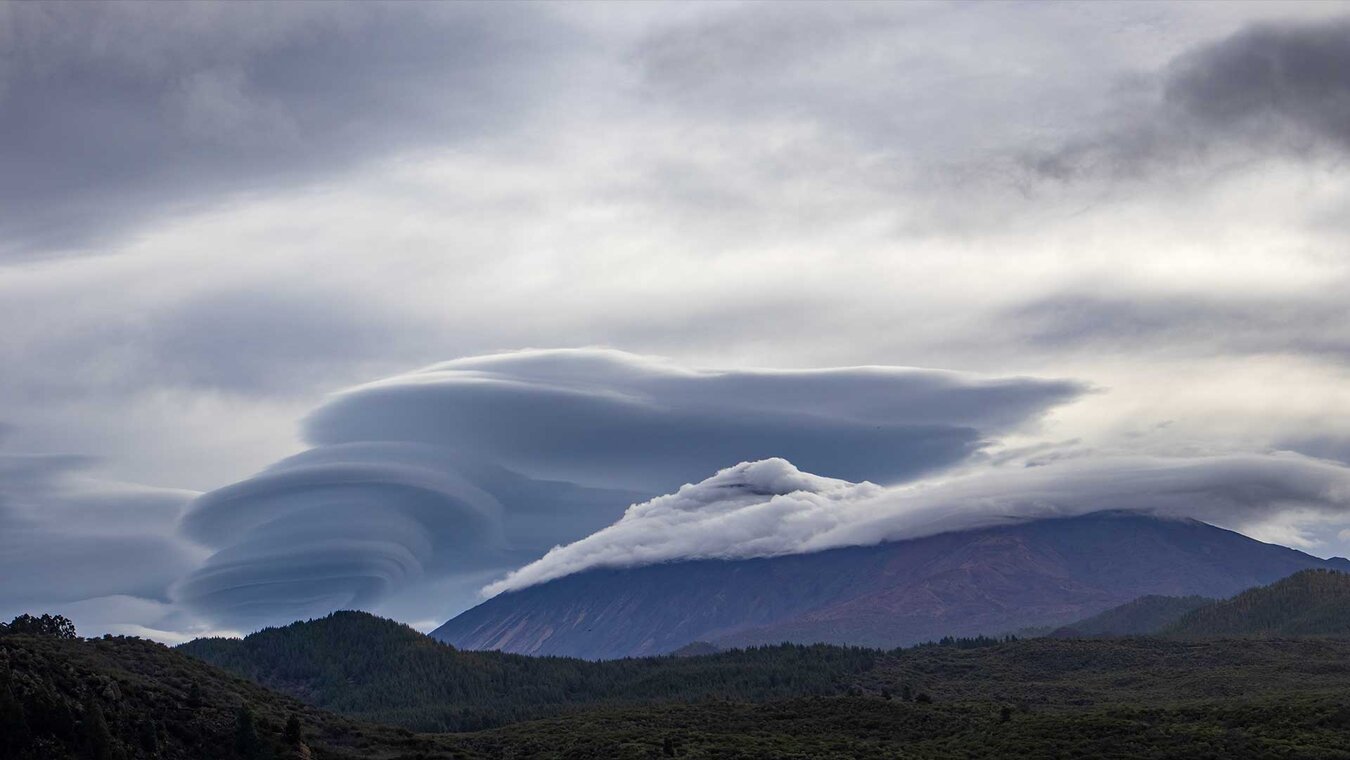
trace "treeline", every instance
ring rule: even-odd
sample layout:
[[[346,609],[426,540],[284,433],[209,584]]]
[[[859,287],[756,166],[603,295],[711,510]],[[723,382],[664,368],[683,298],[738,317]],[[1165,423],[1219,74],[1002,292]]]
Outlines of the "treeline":
[[[1267,586],[1251,589],[1234,597],[1195,609],[1161,631],[1163,635],[1189,637],[1244,636],[1350,636],[1350,574],[1331,570],[1315,569],[1302,571]]]
[[[43,636],[64,639],[73,639],[78,636],[73,622],[63,616],[46,614],[35,616],[27,614],[22,614],[12,619],[9,623],[0,622],[0,635],[16,634]]]
[[[425,731],[459,731],[474,730],[571,711],[579,707],[712,699],[758,702],[791,697],[845,694],[857,676],[870,670],[881,652],[859,648],[786,644],[733,651],[705,657],[661,657],[599,662],[457,650],[398,623],[359,612],[340,612],[318,620],[261,631],[244,639],[203,639],[181,646],[181,651],[275,689],[301,697],[315,705],[365,719],[387,722]]]
[[[1019,637],[1010,634],[999,637],[980,635],[973,637],[959,637],[945,636],[938,640],[926,642],[916,645],[913,649],[920,649],[930,647],[944,647],[960,649],[974,649],[1012,643],[1019,641]]]

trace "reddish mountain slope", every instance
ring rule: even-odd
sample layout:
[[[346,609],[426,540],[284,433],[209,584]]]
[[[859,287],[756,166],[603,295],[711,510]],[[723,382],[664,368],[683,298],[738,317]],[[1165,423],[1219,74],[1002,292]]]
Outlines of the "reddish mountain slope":
[[[443,625],[431,635],[462,648],[606,658],[669,652],[695,640],[730,646],[784,641],[841,643],[888,647],[906,645],[947,635],[999,634],[1028,626],[1063,625],[1147,594],[1225,596],[1313,567],[1350,568],[1346,560],[1324,560],[1194,521],[1165,520],[1133,514],[1101,513],[1082,517],[1026,523],[879,545],[767,559],[677,562],[638,568],[592,570],[493,598]]]

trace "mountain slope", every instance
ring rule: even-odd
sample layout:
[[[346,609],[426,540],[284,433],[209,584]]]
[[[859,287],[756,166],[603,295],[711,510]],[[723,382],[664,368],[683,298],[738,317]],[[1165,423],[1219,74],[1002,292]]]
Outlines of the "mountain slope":
[[[1100,513],[1079,517],[1039,521],[879,545],[763,559],[686,561],[631,568],[590,570],[495,597],[439,627],[432,636],[461,648],[597,658],[609,658],[670,652],[694,640],[725,647],[784,641],[838,643],[892,648],[950,635],[996,634],[1029,626],[1062,625],[1149,594],[1222,597],[1310,568],[1350,566],[1345,560],[1325,560],[1194,521],[1168,520],[1126,513]]]
[[[1196,609],[1162,630],[1163,635],[1187,637],[1246,636],[1350,636],[1350,573],[1323,570],[1310,570],[1297,573],[1266,587],[1250,589],[1230,599]]]
[[[1216,599],[1200,596],[1177,597],[1156,595],[1146,595],[1088,618],[1076,622],[1055,631],[1050,635],[1060,637],[1108,636],[1141,636],[1155,633],[1196,609],[1215,603]]]

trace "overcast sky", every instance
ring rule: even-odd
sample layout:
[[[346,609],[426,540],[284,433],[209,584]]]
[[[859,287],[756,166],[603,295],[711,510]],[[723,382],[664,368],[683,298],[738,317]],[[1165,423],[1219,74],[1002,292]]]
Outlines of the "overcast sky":
[[[707,499],[649,501],[746,461],[781,457],[842,501],[799,498],[823,523],[748,521],[748,540],[717,544],[703,519],[683,522],[655,557],[754,555],[916,535],[916,525],[975,525],[990,508],[1018,514],[1075,513],[1102,503],[1186,514],[1326,556],[1350,551],[1350,5],[1333,3],[1090,3],[945,4],[0,4],[0,580],[0,616],[47,610],[71,613],[84,633],[135,632],[171,641],[205,631],[239,631],[359,605],[425,627],[443,622],[522,565],[562,573],[581,555],[626,558],[652,522],[614,526],[630,503],[657,517]],[[555,545],[578,542],[564,564],[529,565]],[[759,503],[742,495],[706,514]]]

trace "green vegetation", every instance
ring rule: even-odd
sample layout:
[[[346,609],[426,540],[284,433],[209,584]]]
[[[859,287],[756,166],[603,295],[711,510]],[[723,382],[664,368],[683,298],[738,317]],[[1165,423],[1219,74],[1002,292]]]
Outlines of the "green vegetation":
[[[988,704],[913,704],[874,698],[837,697],[795,700],[764,705],[707,704],[599,711],[456,737],[457,746],[487,756],[549,759],[594,758],[713,758],[739,760],[779,758],[818,759],[920,758],[927,760],[982,758],[1094,758],[1191,760],[1197,758],[1350,758],[1350,705],[1345,700],[1319,699],[1239,700],[1171,708],[1121,706],[1069,712],[1007,710]]]
[[[1178,635],[1154,638],[949,638],[912,648],[887,651],[828,646],[780,645],[699,655],[700,646],[677,656],[600,662],[458,651],[399,624],[362,613],[342,613],[233,640],[201,640],[175,650],[134,638],[78,639],[63,618],[27,617],[5,626],[0,641],[0,757],[17,759],[198,760],[533,758],[982,758],[1027,757],[1180,758],[1350,758],[1350,637],[1336,637],[1350,591],[1350,577],[1313,571],[1194,610],[1170,629]],[[1148,600],[1127,617],[1136,621],[1166,605]],[[461,733],[414,734],[413,726]],[[1207,631],[1241,634],[1227,638],[1203,638]],[[201,662],[206,659],[262,685]],[[1299,638],[1279,637],[1289,631],[1317,634]]]
[[[587,702],[581,691],[552,716],[478,732],[430,735],[356,721],[305,705],[157,644],[131,638],[82,640],[17,635],[0,638],[0,726],[27,728],[0,732],[0,756],[25,760],[77,758],[278,758],[439,760],[443,758],[974,758],[1029,757],[1192,758],[1350,758],[1350,639],[1242,639],[1205,641],[1122,639],[949,642],[889,652],[822,647],[773,647],[707,656],[600,663],[539,659],[536,667],[639,673],[611,702]],[[763,688],[766,678],[796,669],[822,674],[810,683],[835,683],[831,695],[770,698],[762,702],[711,695],[715,685]],[[692,696],[688,702],[662,697],[644,703],[638,695],[649,684],[669,682]],[[500,680],[496,686],[509,691],[517,684]]]
[[[715,698],[754,702],[791,697],[845,693],[851,681],[874,666],[878,651],[847,647],[786,645],[740,650],[710,657],[667,657],[594,662],[565,658],[540,658],[489,652],[459,651],[398,623],[359,612],[340,612],[321,619],[262,631],[242,639],[201,639],[179,647],[182,652],[308,702],[355,717],[427,731],[473,730],[568,712],[585,706],[638,704]]]
[[[1168,596],[1148,595],[1053,631],[1049,634],[1060,637],[1105,636],[1129,636],[1150,635],[1173,623],[1183,616],[1201,607],[1215,603],[1215,599],[1199,596],[1173,597]]]
[[[1230,599],[1197,609],[1161,630],[1162,635],[1190,637],[1239,636],[1350,636],[1350,574],[1326,570],[1305,570],[1264,587],[1249,590]]]
[[[316,709],[209,666],[156,643],[124,637],[83,640],[21,634],[0,637],[0,729],[0,756],[8,760],[128,760],[142,758],[195,760],[316,757],[337,760],[362,757],[414,757],[423,750],[435,757],[464,756],[429,738],[417,738],[407,730],[367,725]],[[294,715],[307,747],[301,748],[287,740],[285,726]]]
[[[12,619],[10,623],[0,623],[0,636],[11,634],[21,634],[68,639],[75,639],[77,634],[75,627],[71,621],[63,616],[44,614],[40,616],[22,614]]]

